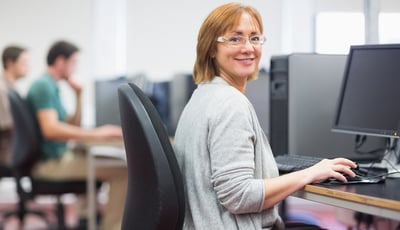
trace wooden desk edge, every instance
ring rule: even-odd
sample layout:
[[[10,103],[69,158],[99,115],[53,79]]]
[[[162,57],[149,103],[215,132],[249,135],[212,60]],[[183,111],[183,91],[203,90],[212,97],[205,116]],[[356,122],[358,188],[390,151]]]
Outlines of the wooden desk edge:
[[[117,139],[103,140],[89,140],[82,142],[84,144],[90,147],[91,146],[109,146],[122,147],[124,146],[124,142],[122,138],[121,139]]]
[[[342,191],[335,189],[324,187],[313,185],[306,185],[304,189],[304,191],[317,194],[341,199],[360,203],[379,207],[384,208],[400,211],[400,201],[391,200],[380,198],[364,195],[360,194],[356,194],[351,192]]]
[[[91,146],[95,146],[102,145],[109,146],[124,147],[124,141],[122,137],[121,139],[117,138],[119,139],[101,140],[87,140],[80,143],[82,143],[90,147]],[[169,137],[170,143],[173,144],[174,139],[173,137]]]

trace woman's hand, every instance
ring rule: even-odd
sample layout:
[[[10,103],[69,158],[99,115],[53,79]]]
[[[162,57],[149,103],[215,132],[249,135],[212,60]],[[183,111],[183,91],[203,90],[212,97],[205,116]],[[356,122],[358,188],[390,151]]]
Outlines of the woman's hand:
[[[279,176],[279,177],[264,179],[264,185],[265,197],[263,209],[267,209],[271,207],[284,199],[288,196],[301,189],[306,185],[312,183],[317,183],[322,182],[330,178],[335,178],[341,181],[346,182],[346,178],[342,174],[347,174],[351,176],[355,176],[355,173],[350,169],[358,167],[353,161],[343,158],[336,158],[334,159],[325,159],[314,165],[308,168]]]
[[[343,174],[347,174],[354,178],[355,174],[351,169],[357,167],[356,163],[352,161],[345,158],[336,158],[334,159],[325,159],[314,165],[304,170],[306,174],[311,179],[310,183],[317,183],[322,182],[329,178],[334,178],[338,180],[344,182],[348,182]]]

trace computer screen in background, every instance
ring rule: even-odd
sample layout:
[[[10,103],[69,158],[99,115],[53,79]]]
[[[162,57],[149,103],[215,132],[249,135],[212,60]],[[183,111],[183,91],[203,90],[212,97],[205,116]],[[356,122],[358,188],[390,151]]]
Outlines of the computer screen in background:
[[[168,134],[171,135],[170,109],[170,100],[169,102],[170,94],[170,82],[168,81],[162,81],[160,82],[151,82],[151,89],[147,94],[155,107],[160,116],[161,120],[163,123],[166,129]]]
[[[95,110],[96,126],[100,126],[106,124],[121,125],[120,121],[118,97],[118,89],[120,85],[128,83],[133,83],[143,90],[155,107],[161,118],[170,136],[174,134],[175,127],[171,122],[171,111],[174,111],[180,114],[180,107],[175,106],[174,102],[171,102],[171,97],[170,93],[171,83],[170,81],[155,82],[149,81],[145,75],[140,74],[134,76],[126,77],[122,76],[103,80],[95,80]],[[187,102],[188,98],[187,94],[189,90],[187,86],[178,85],[174,89],[174,95]],[[188,81],[186,77],[184,81]]]
[[[380,136],[389,138],[391,140],[388,146],[382,163],[391,171],[400,169],[399,168],[396,144],[399,134],[400,122],[400,105],[399,101],[400,95],[400,44],[391,44],[389,45],[372,45],[352,46],[349,53],[343,79],[341,91],[339,96],[335,119],[333,127],[333,131],[355,134],[362,136]]]
[[[104,80],[95,80],[95,110],[96,126],[100,126],[106,124],[121,125],[119,113],[118,100],[118,87],[122,84],[129,82],[126,77],[121,76],[115,78]]]

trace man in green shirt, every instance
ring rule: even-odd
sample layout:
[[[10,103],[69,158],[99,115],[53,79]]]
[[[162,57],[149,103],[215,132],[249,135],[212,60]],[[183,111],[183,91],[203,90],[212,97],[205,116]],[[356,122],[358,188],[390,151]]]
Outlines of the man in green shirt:
[[[57,115],[58,122],[67,123],[67,115],[65,110],[60,100],[59,93],[59,89],[56,81],[49,73],[45,73],[35,82],[34,82],[29,91],[27,98],[28,102],[32,109],[37,115],[46,110],[50,110],[51,115]],[[41,144],[42,152],[44,153],[43,160],[52,159],[56,159],[62,156],[67,150],[67,148],[65,140],[55,140],[51,138],[45,138]]]
[[[120,127],[108,125],[92,129],[85,129],[80,127],[81,119],[81,104],[82,86],[77,79],[72,76],[75,70],[79,55],[79,50],[75,45],[65,41],[58,41],[52,45],[47,56],[47,72],[34,82],[28,92],[27,101],[36,116],[44,140],[41,144],[43,155],[42,161],[35,167],[33,174],[37,177],[56,179],[83,179],[87,178],[87,158],[82,154],[72,151],[67,148],[66,142],[70,140],[86,141],[87,140],[107,140],[117,138],[122,139],[122,131]],[[126,167],[100,167],[96,168],[96,179],[109,182],[110,186],[108,207],[104,214],[102,228],[107,230],[120,229],[127,186],[127,171]],[[67,114],[60,97],[58,83],[60,81],[66,81],[67,83],[75,93],[76,101],[76,106],[74,114],[70,115]],[[84,218],[84,208],[79,208],[81,218]]]

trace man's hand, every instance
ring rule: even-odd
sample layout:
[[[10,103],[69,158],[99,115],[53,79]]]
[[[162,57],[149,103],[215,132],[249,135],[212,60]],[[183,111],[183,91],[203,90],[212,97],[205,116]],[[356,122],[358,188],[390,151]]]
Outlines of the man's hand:
[[[122,131],[121,127],[112,125],[106,125],[98,127],[94,130],[95,132],[95,136],[100,139],[107,139],[122,138]]]
[[[67,81],[70,86],[75,92],[78,95],[80,95],[82,90],[82,83],[74,77],[72,76],[68,78]]]

